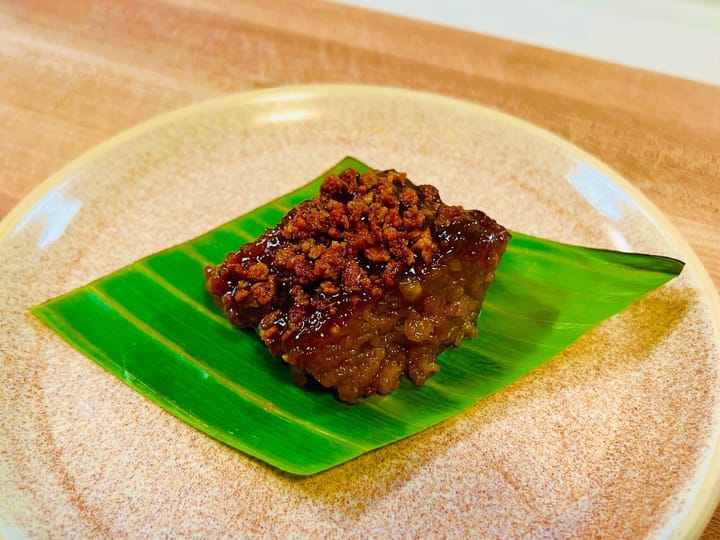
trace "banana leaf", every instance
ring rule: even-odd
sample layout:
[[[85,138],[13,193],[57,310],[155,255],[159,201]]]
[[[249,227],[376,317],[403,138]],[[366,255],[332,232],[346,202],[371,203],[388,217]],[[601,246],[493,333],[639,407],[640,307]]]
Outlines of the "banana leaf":
[[[684,263],[670,258],[575,247],[515,232],[487,295],[479,320],[479,336],[441,354],[442,370],[420,388],[405,380],[392,395],[369,397],[352,406],[341,402],[329,391],[301,389],[293,385],[290,367],[269,354],[254,332],[232,328],[204,289],[203,266],[220,262],[225,255],[277,223],[291,207],[315,194],[324,175],[352,166],[362,171],[369,167],[352,158],[346,158],[315,181],[199,237],[133,263],[108,276],[32,308],[32,312],[75,347],[130,386],[177,417],[222,442],[297,476],[314,474],[415,433],[451,417],[547,361],[592,328],[681,272]]]

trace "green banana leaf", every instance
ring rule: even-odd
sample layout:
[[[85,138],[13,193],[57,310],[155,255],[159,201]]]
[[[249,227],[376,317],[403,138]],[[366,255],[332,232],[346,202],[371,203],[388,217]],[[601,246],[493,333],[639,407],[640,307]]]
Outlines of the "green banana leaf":
[[[227,444],[283,470],[300,475],[313,474],[420,431],[454,415],[550,359],[590,329],[681,272],[684,263],[665,257],[623,253],[565,245],[515,232],[485,300],[479,320],[479,336],[441,354],[442,370],[420,388],[405,380],[391,396],[372,396],[352,406],[341,402],[330,392],[297,388],[293,383],[289,366],[269,354],[254,332],[235,329],[228,323],[204,289],[203,266],[220,262],[227,254],[272,226],[295,204],[315,194],[324,175],[351,166],[364,171],[369,167],[348,157],[313,182],[197,238],[148,257],[74,291],[32,308],[32,312],[79,350],[146,397],[184,421]]]

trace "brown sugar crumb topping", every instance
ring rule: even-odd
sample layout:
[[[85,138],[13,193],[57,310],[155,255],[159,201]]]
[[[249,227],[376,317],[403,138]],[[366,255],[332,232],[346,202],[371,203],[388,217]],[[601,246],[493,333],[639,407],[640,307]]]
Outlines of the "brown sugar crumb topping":
[[[340,174],[326,177],[318,196],[302,203],[289,212],[277,228],[266,232],[256,243],[244,246],[216,272],[218,277],[238,279],[233,294],[234,302],[266,310],[287,302],[297,306],[315,304],[312,308],[323,308],[327,297],[339,294],[378,296],[385,287],[394,285],[397,275],[420,261],[429,265],[437,248],[432,238],[428,223],[435,218],[440,201],[437,190],[429,186],[416,187],[411,185],[404,174],[394,171],[359,173],[349,168]],[[316,300],[312,302],[307,293],[314,289]],[[291,282],[301,286],[282,291]]]

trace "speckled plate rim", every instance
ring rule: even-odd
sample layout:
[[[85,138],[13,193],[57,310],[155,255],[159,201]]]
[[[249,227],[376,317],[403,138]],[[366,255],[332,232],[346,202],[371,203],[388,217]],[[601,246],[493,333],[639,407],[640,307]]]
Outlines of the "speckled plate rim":
[[[73,173],[91,162],[149,131],[189,116],[201,115],[211,110],[256,103],[290,101],[310,97],[320,98],[362,93],[367,97],[372,94],[388,97],[412,96],[415,100],[427,101],[429,108],[444,103],[451,106],[475,108],[509,126],[545,140],[594,167],[632,199],[636,206],[654,227],[664,235],[667,241],[676,247],[689,268],[695,272],[701,291],[708,303],[712,314],[716,340],[720,343],[720,295],[697,255],[672,222],[637,188],[612,168],[591,154],[559,136],[536,125],[498,110],[457,98],[426,92],[393,87],[349,84],[316,84],[312,85],[284,86],[231,94],[199,102],[158,115],[127,129],[91,148],[47,178],[22,199],[0,222],[0,241],[10,236],[30,210],[52,190],[67,180]],[[720,501],[720,429],[715,429],[705,463],[699,465],[692,483],[692,502],[684,512],[670,518],[660,533],[661,537],[678,538],[699,537],[710,520]],[[715,414],[716,420],[720,414],[716,409]]]

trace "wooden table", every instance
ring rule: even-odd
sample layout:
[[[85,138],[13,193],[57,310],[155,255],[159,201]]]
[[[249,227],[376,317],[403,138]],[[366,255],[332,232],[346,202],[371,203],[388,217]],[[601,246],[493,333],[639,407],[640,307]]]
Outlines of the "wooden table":
[[[720,185],[720,88],[396,17],[308,0],[217,0],[213,2],[197,0],[0,0],[0,153],[0,217],[58,167],[115,133],[161,112],[217,95],[251,89],[310,82],[352,82],[416,88],[459,97],[500,109],[551,130],[605,161],[641,189],[677,226],[697,252],[716,285],[720,286]],[[714,516],[702,538],[720,538],[720,509]]]

